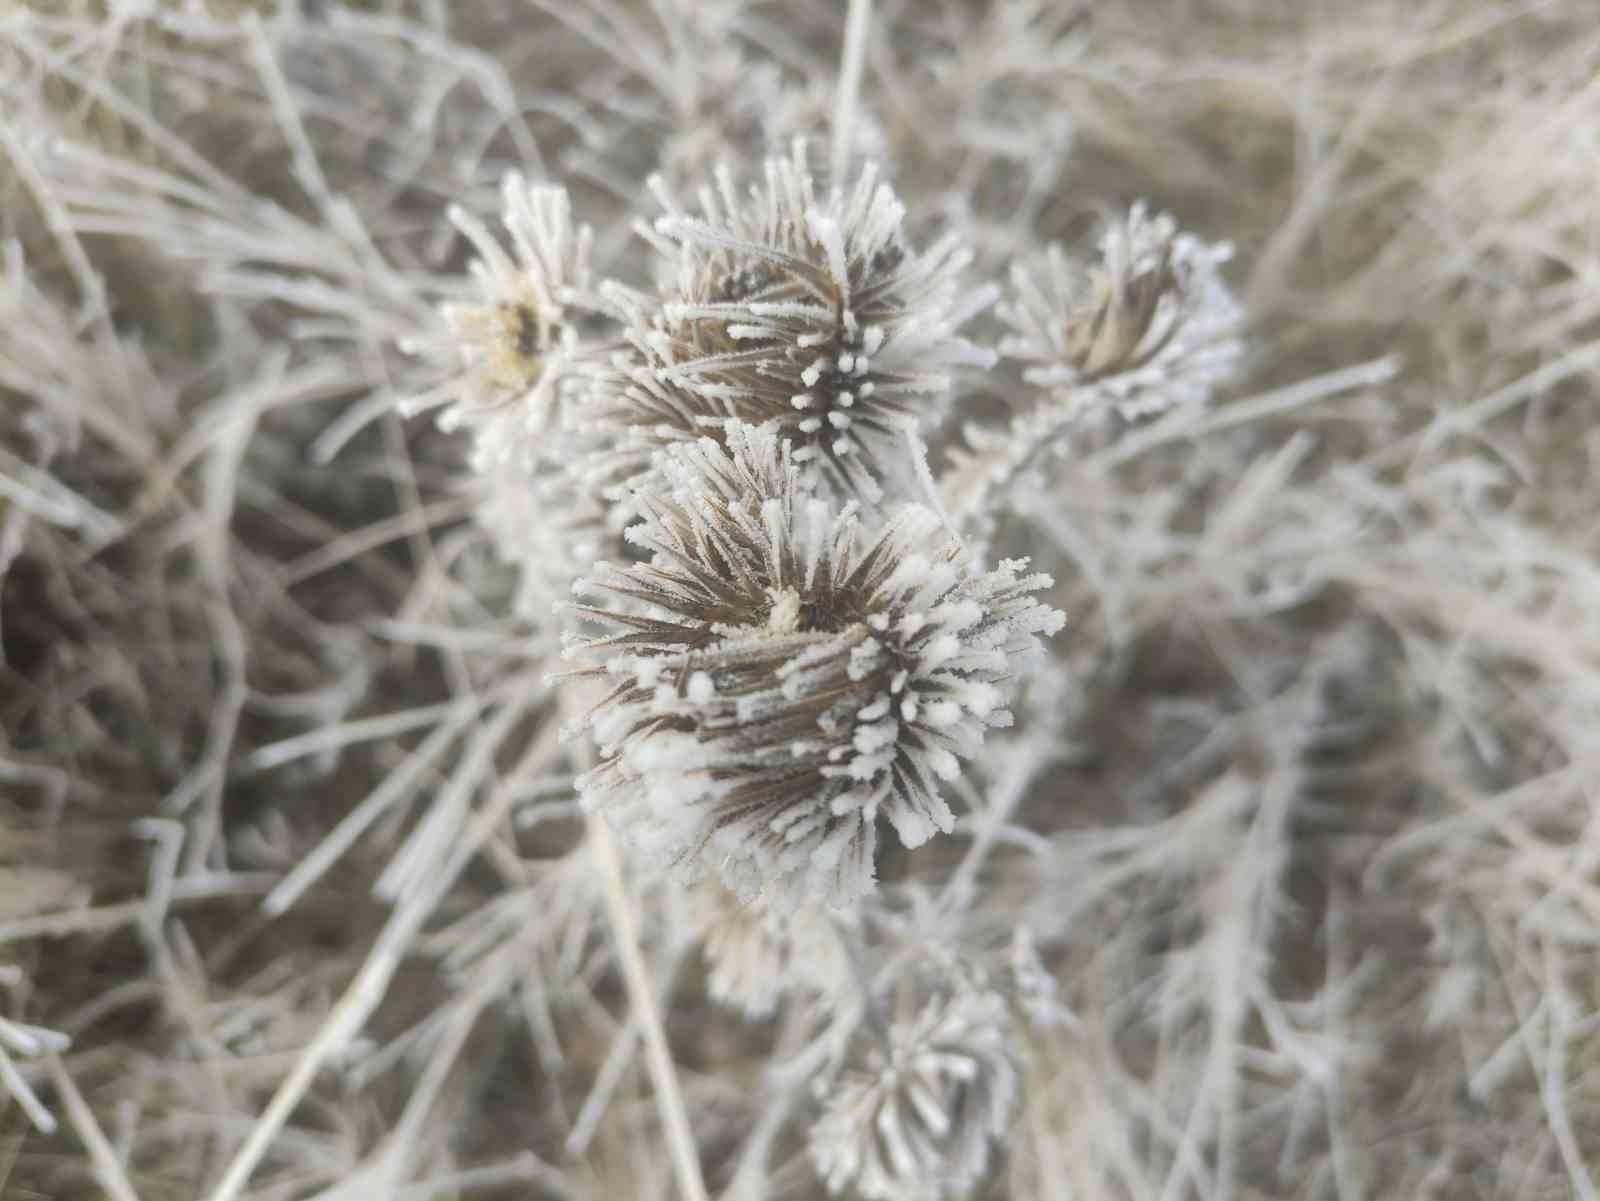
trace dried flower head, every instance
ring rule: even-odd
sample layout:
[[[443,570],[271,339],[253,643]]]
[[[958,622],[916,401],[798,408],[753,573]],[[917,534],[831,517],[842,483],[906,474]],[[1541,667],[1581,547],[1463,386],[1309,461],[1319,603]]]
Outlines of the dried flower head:
[[[775,421],[794,445],[794,459],[842,490],[875,500],[901,446],[900,433],[935,419],[955,368],[992,365],[994,355],[956,335],[961,325],[995,298],[989,288],[965,289],[959,275],[971,257],[951,237],[918,254],[903,235],[904,205],[869,165],[852,186],[819,196],[800,140],[788,157],[767,160],[763,183],[740,196],[729,169],[718,169],[714,186],[700,190],[698,213],[686,212],[659,178],[652,184],[666,212],[648,232],[667,264],[664,302],[638,305],[636,340],[656,349],[656,373],[692,392],[707,420]]]
[[[480,454],[523,455],[556,425],[562,388],[579,345],[573,310],[589,291],[590,229],[573,226],[569,200],[563,188],[530,186],[521,176],[511,172],[502,183],[502,219],[511,240],[511,256],[480,221],[460,209],[451,209],[450,217],[479,254],[470,267],[481,295],[476,303],[446,305],[441,312],[466,372],[443,423],[493,427],[477,439]]]
[[[963,983],[932,999],[912,1018],[895,1022],[880,1036],[857,1035],[865,1050],[858,1065],[845,1068],[831,1089],[809,1139],[814,1163],[833,1194],[849,1188],[870,1201],[930,1201],[966,1195],[982,1177],[988,1164],[991,1141],[1004,1136],[1017,1092],[1017,1078],[1010,1051],[1011,1031],[1008,1007],[1000,995]]]
[[[999,685],[1063,618],[1031,597],[1049,578],[1019,575],[1021,562],[978,575],[933,511],[904,505],[875,534],[865,530],[853,503],[842,508],[807,493],[804,474],[776,429],[731,422],[722,430],[727,446],[708,438],[673,448],[662,466],[671,493],[636,497],[643,519],[627,534],[652,560],[623,568],[602,565],[576,588],[593,600],[575,607],[599,632],[573,639],[568,651],[613,684],[590,718],[601,761],[580,783],[590,802],[604,808],[633,843],[686,866],[714,863],[735,892],[848,904],[872,887],[878,819],[882,816],[911,848],[954,823],[939,788],[977,748],[986,727],[1010,723]]]
[[[1209,396],[1212,386],[1230,372],[1241,348],[1232,335],[1240,314],[1217,268],[1232,254],[1227,245],[1209,245],[1180,232],[1167,214],[1151,217],[1136,203],[1123,221],[1114,222],[1100,239],[1098,263],[1086,268],[1070,260],[1060,245],[1051,245],[1039,261],[1013,264],[1010,296],[996,311],[1014,333],[1000,342],[1000,355],[1032,364],[1023,375],[1030,382],[1053,391],[1067,390],[1076,404],[1111,402],[1126,417],[1133,418]]]

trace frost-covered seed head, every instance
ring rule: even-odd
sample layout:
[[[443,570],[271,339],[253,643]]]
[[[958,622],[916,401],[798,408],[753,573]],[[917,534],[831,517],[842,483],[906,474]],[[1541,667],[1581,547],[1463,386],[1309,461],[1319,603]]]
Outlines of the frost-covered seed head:
[[[536,442],[556,424],[562,387],[578,341],[569,307],[589,289],[590,230],[573,226],[568,194],[560,187],[534,187],[512,172],[502,184],[503,221],[514,252],[508,255],[498,240],[475,216],[453,209],[450,217],[479,254],[471,267],[480,295],[475,303],[445,305],[442,314],[456,342],[466,375],[456,405],[446,413],[446,424],[492,424],[496,427],[488,441],[509,457]]]
[[[956,335],[963,323],[995,299],[992,288],[964,289],[959,275],[971,257],[949,238],[918,254],[903,233],[904,205],[869,165],[850,186],[819,195],[800,140],[789,156],[767,160],[763,182],[740,194],[728,169],[718,169],[713,186],[700,189],[696,211],[685,210],[660,180],[652,182],[666,212],[648,233],[666,263],[661,304],[640,308],[634,341],[654,347],[656,374],[684,386],[710,421],[775,422],[794,443],[794,460],[841,490],[875,500],[902,449],[901,432],[936,420],[953,371],[963,366],[991,366],[993,355]]]
[[[545,617],[555,596],[564,595],[579,569],[592,563],[605,532],[606,511],[572,467],[589,450],[564,428],[563,405],[578,386],[591,349],[579,335],[576,323],[592,316],[589,229],[574,227],[567,193],[559,187],[535,187],[513,172],[501,181],[502,218],[511,251],[478,219],[458,209],[450,217],[478,254],[470,266],[478,295],[473,302],[443,305],[440,330],[409,348],[440,366],[445,378],[410,403],[420,407],[447,402],[440,425],[464,430],[471,438],[469,487],[477,495],[477,518],[490,537],[497,555],[520,576],[515,607],[522,615]]]
[[[709,438],[674,448],[663,463],[666,492],[636,498],[644,519],[628,535],[652,559],[626,568],[602,567],[576,587],[591,600],[574,608],[598,629],[572,641],[568,652],[613,686],[589,718],[602,760],[580,783],[585,793],[636,845],[687,867],[714,866],[739,895],[848,904],[872,888],[878,820],[884,818],[909,848],[954,825],[940,788],[978,748],[987,727],[1010,723],[1000,687],[1063,618],[1031,597],[1049,578],[1020,575],[1020,561],[978,575],[935,513],[915,504],[897,508],[877,532],[868,532],[852,503],[841,507],[809,494],[804,473],[775,428],[733,422],[722,430],[726,445]]]
[[[857,1034],[866,1050],[859,1065],[845,1069],[832,1086],[809,1139],[812,1158],[831,1193],[848,1190],[870,1201],[937,1201],[967,1195],[987,1169],[992,1140],[1004,1137],[1018,1090],[1009,1014],[1004,998],[993,992],[964,987],[930,1000],[914,1018],[893,1023],[884,1039]]]
[[[1078,402],[1108,400],[1126,417],[1140,416],[1208,396],[1213,385],[1230,372],[1241,348],[1232,336],[1240,315],[1218,268],[1232,253],[1227,245],[1209,245],[1179,231],[1170,215],[1148,216],[1142,205],[1134,205],[1124,220],[1111,224],[1100,241],[1098,262],[1086,268],[1070,260],[1060,245],[1052,245],[1039,260],[1012,265],[1010,294],[996,311],[1013,333],[999,343],[1002,356],[1031,364],[1023,374],[1028,381],[1053,390],[1077,390]]]

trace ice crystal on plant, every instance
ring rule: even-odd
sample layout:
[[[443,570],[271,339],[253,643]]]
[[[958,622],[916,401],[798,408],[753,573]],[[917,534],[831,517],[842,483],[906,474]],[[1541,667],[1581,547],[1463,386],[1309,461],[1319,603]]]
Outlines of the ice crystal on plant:
[[[845,1068],[832,1086],[809,1139],[812,1158],[832,1194],[849,1189],[869,1201],[935,1201],[967,1195],[986,1170],[993,1141],[1004,1136],[1017,1093],[1009,1010],[1001,995],[965,983],[927,1001],[914,1017],[894,1022],[880,1038],[857,1034],[866,1049],[859,1064]]]
[[[794,460],[845,492],[876,500],[903,449],[902,432],[934,421],[957,368],[992,365],[993,354],[957,335],[964,322],[995,299],[993,288],[965,286],[961,274],[971,257],[951,236],[918,253],[904,235],[905,206],[869,164],[850,187],[819,193],[801,140],[788,156],[768,159],[762,183],[740,194],[731,170],[721,167],[690,212],[658,178],[653,185],[665,212],[649,232],[666,265],[662,299],[634,298],[635,340],[654,349],[654,373],[683,387],[705,421],[775,422],[795,444]]]
[[[673,448],[662,467],[671,491],[637,497],[644,518],[628,535],[651,561],[622,568],[603,565],[576,586],[590,601],[574,606],[598,631],[573,640],[568,652],[612,684],[590,717],[602,761],[581,783],[586,795],[641,847],[684,865],[714,864],[735,892],[848,904],[872,887],[878,822],[885,818],[908,848],[954,826],[940,788],[979,747],[985,728],[1010,722],[1000,686],[1063,617],[1031,597],[1049,578],[1023,575],[1018,561],[979,575],[935,513],[919,505],[902,505],[876,530],[868,530],[852,502],[840,506],[810,493],[801,466],[776,429],[731,422],[723,430],[726,446],[711,438]]]
[[[1233,336],[1240,314],[1218,269],[1232,251],[1180,232],[1169,214],[1151,216],[1137,203],[1124,218],[1111,224],[1100,240],[1098,262],[1087,268],[1073,261],[1059,244],[1052,244],[1037,260],[1012,264],[1010,293],[996,311],[1012,332],[999,345],[1001,356],[1028,364],[1023,378],[1066,399],[1074,409],[1105,402],[1130,419],[1175,406],[1204,400],[1217,382],[1231,372],[1241,348]]]

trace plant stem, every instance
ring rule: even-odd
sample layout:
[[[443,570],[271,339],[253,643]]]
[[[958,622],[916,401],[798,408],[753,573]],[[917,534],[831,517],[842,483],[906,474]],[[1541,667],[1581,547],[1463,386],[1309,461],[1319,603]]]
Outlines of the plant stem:
[[[832,172],[834,183],[841,185],[848,166],[852,127],[854,122],[870,18],[871,0],[850,0],[842,51],[832,130]]]
[[[605,883],[607,907],[633,1011],[640,1023],[647,1053],[647,1063],[683,1201],[709,1201],[671,1053],[668,1046],[649,972],[640,948],[636,924],[623,879],[621,863],[610,831],[603,816],[593,815],[588,824],[590,846]]]

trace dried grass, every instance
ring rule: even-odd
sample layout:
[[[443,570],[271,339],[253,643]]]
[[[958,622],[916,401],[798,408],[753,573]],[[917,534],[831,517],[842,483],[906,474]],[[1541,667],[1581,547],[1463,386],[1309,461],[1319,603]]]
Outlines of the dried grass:
[[[471,294],[450,204],[489,220],[506,169],[567,183],[606,271],[643,283],[626,228],[657,158],[688,177],[788,86],[788,131],[831,113],[847,6],[636,3],[253,5],[59,1],[0,13],[0,997],[0,1193],[21,1198],[418,1198],[817,1197],[808,1082],[837,1051],[845,1019],[801,998],[756,1023],[719,1004],[668,885],[600,855],[571,793],[577,747],[558,740],[555,622],[517,606],[521,580],[470,516],[481,501],[461,443],[396,409],[446,386],[440,308]],[[880,0],[872,9],[855,118],[924,233],[960,231],[987,279],[1053,240],[1077,249],[1137,199],[1236,251],[1226,270],[1247,317],[1244,368],[1211,400],[1133,427],[1082,427],[1008,485],[990,539],[1054,575],[1069,622],[1003,746],[959,790],[957,835],[880,861],[881,892],[858,930],[863,1005],[932,945],[1031,993],[1012,1128],[978,1195],[1024,1199],[1596,1197],[1600,1166],[1600,432],[1600,38],[1588,0],[1168,4]],[[967,414],[999,430],[1027,385],[1000,367]],[[1038,955],[1012,967],[1021,925]]]

